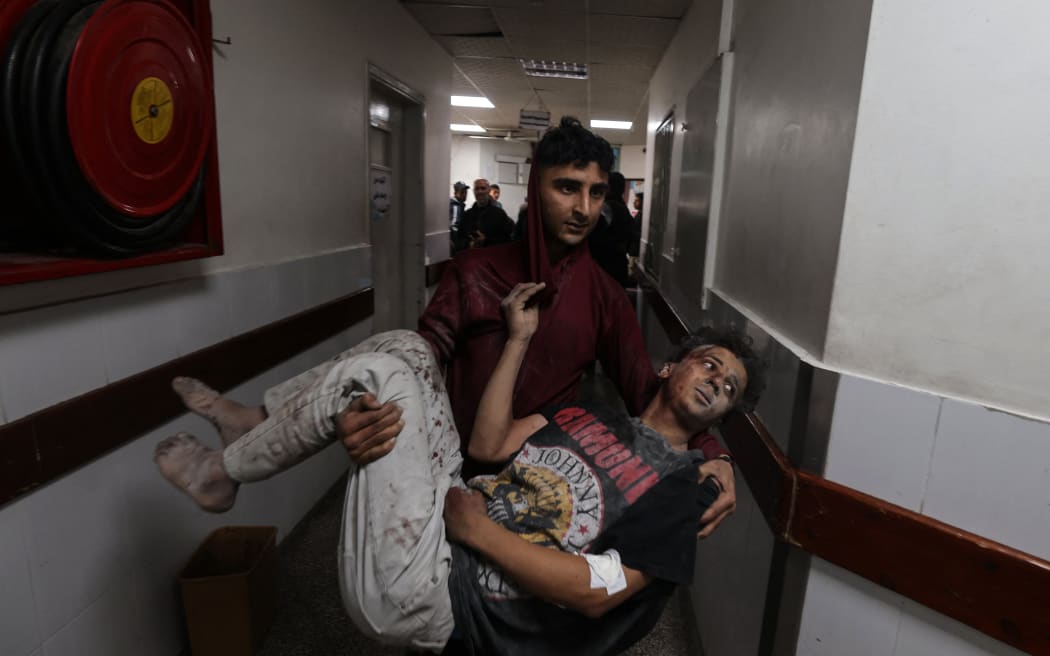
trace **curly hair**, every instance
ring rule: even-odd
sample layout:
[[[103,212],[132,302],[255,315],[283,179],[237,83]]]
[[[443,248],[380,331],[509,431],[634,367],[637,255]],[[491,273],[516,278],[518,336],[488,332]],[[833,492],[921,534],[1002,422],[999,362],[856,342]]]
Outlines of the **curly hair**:
[[[582,168],[595,161],[604,173],[611,172],[615,158],[612,148],[608,141],[585,128],[577,118],[569,116],[564,116],[557,127],[549,128],[536,147],[533,159],[534,165],[551,166],[570,164]]]
[[[743,412],[752,412],[766,386],[765,374],[769,364],[754,350],[752,338],[732,328],[725,327],[705,326],[683,339],[667,361],[674,363],[680,362],[696,349],[707,346],[718,346],[724,348],[734,354],[744,366],[748,380],[744,393],[732,409]]]

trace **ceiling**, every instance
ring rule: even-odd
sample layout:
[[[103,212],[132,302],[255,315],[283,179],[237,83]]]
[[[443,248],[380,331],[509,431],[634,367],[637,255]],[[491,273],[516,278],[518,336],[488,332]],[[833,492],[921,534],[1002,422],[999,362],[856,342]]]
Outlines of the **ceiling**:
[[[649,81],[692,0],[401,0],[404,7],[454,58],[452,95],[484,95],[495,105],[495,109],[452,108],[452,123],[475,123],[498,134],[517,129],[520,109],[548,109],[553,124],[563,115],[574,115],[587,125],[590,119],[633,121],[633,130],[595,130],[614,144],[645,144]],[[576,80],[525,76],[519,58],[584,63],[590,68],[588,80]]]

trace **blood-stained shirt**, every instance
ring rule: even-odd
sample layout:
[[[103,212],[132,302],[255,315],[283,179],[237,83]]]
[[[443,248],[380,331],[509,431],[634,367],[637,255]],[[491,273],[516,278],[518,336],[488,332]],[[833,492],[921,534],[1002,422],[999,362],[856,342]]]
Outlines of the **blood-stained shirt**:
[[[624,565],[652,576],[655,581],[601,618],[592,620],[529,595],[501,570],[465,547],[453,544],[453,568],[449,583],[458,632],[474,654],[517,654],[574,655],[617,653],[647,633],[656,621],[674,585],[692,582],[699,517],[719,493],[713,483],[697,484],[698,451],[674,451],[663,437],[640,422],[597,405],[581,404],[550,409],[544,413],[549,423],[529,438],[514,458],[498,475],[473,477],[468,485],[486,496],[488,516],[530,543],[570,553],[585,554],[617,550]]]

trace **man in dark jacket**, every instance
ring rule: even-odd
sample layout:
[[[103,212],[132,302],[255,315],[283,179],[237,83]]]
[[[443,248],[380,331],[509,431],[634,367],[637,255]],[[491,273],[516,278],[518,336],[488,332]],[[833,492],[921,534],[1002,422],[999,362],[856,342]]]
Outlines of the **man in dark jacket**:
[[[457,252],[467,249],[506,243],[512,240],[515,223],[502,209],[493,204],[488,181],[484,179],[477,179],[474,183],[474,192],[476,201],[472,207],[465,212],[457,236]]]
[[[609,186],[601,216],[588,239],[588,243],[591,255],[595,262],[615,280],[625,287],[631,286],[632,281],[628,273],[628,251],[632,237],[632,218],[623,197],[626,186],[625,176],[618,172],[610,172],[609,177]]]

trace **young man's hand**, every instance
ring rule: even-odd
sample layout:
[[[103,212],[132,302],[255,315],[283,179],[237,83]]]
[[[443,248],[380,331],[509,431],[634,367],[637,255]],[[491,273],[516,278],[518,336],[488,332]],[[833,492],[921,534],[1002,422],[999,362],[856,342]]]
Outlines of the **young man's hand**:
[[[443,514],[448,538],[453,541],[467,545],[469,539],[473,532],[472,528],[480,521],[489,521],[485,497],[480,493],[465,490],[454,486],[446,494]]]
[[[352,402],[336,419],[337,433],[353,461],[360,466],[365,465],[389,454],[396,445],[396,439],[405,424],[401,419],[402,410],[394,403],[380,404],[373,394],[365,394]]]
[[[545,283],[518,283],[501,302],[501,306],[508,325],[508,339],[527,342],[537,330],[539,318],[539,309],[537,305],[529,303],[530,299],[545,288]]]
[[[711,459],[704,462],[699,466],[700,482],[710,476],[716,480],[722,491],[715,501],[700,518],[702,527],[698,534],[698,538],[707,538],[725,518],[734,512],[736,508],[735,487],[735,479],[732,464],[723,459]]]

